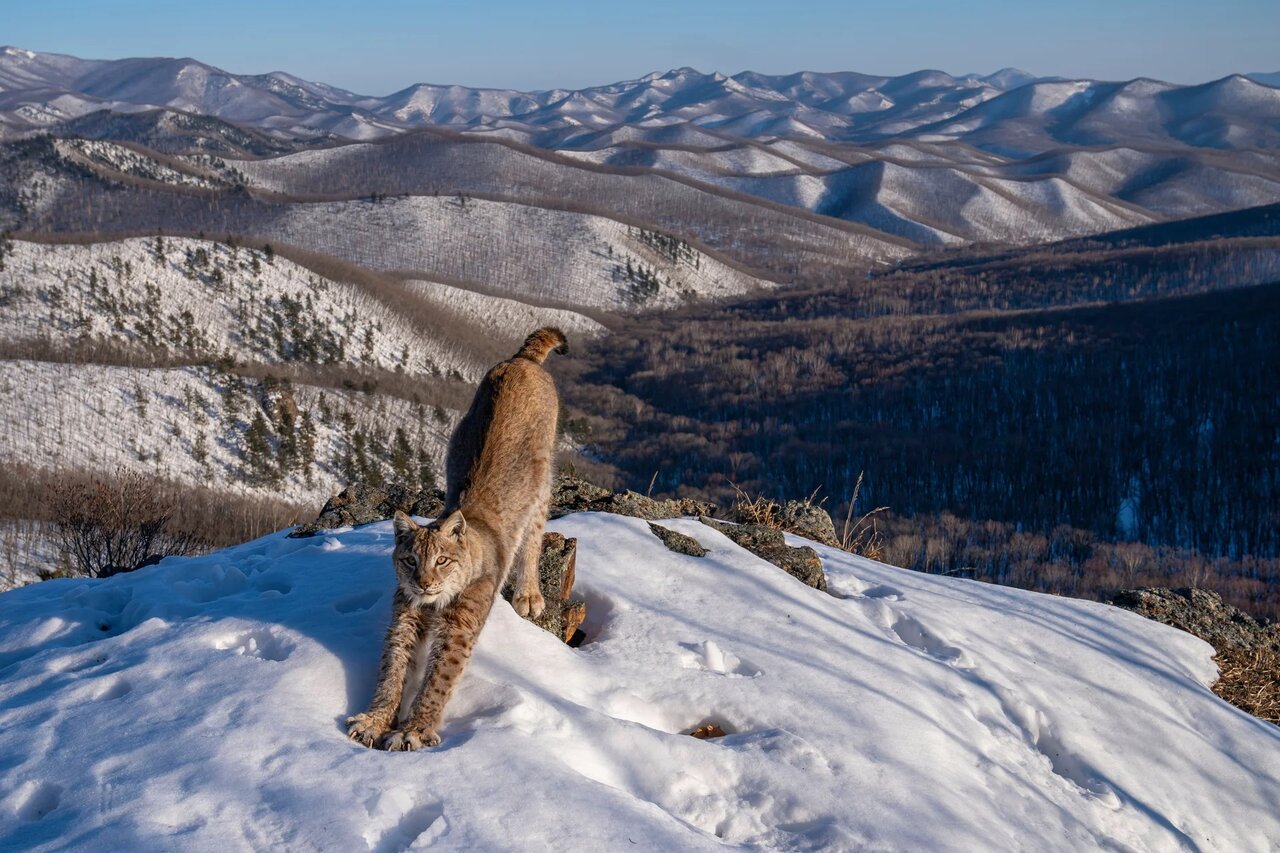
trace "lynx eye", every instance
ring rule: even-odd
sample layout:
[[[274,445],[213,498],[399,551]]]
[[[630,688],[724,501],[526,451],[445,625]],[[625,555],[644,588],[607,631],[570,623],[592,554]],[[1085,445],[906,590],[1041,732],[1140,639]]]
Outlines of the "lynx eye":
[[[418,561],[417,556],[411,555],[403,559],[404,564],[409,568],[416,568]]]
[[[438,566],[443,566],[448,562],[448,558],[444,556],[441,556],[436,559],[435,564]]]

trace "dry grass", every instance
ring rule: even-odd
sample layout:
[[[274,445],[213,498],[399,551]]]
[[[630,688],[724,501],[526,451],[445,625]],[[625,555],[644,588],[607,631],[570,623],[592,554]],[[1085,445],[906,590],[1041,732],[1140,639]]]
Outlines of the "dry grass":
[[[865,513],[854,522],[853,514],[864,480],[865,471],[860,473],[849,501],[846,516],[839,535],[840,547],[845,551],[877,561],[882,559],[885,541],[883,535],[878,529],[876,515],[889,509],[887,506],[877,507]]]
[[[876,518],[877,514],[886,511],[889,507],[877,507],[854,519],[853,513],[858,501],[864,477],[860,474],[849,501],[843,525],[836,533],[836,544],[844,551],[878,561],[883,557],[884,537],[878,528]],[[735,483],[730,483],[734,491],[734,510],[739,521],[782,530],[800,535],[806,535],[806,531],[794,529],[787,521],[783,505],[771,499],[761,496],[752,497]],[[822,509],[826,499],[817,500],[818,490],[817,488],[799,504],[805,509],[812,508]]]
[[[781,517],[782,507],[777,502],[759,495],[753,498],[744,490],[735,483],[730,482],[735,494],[734,503],[735,516],[738,521],[776,529],[785,530]]]
[[[1212,688],[1215,693],[1228,702],[1252,715],[1280,726],[1280,653],[1264,648],[1250,649],[1221,649],[1216,656],[1220,669],[1220,676]]]

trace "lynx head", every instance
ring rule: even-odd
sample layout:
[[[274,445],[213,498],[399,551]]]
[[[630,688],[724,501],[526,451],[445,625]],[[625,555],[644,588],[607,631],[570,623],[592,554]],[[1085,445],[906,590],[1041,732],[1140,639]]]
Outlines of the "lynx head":
[[[442,606],[450,601],[469,584],[473,574],[470,554],[465,545],[467,530],[465,519],[460,511],[455,512],[426,526],[419,526],[404,512],[396,512],[394,519],[395,544],[392,556],[400,588],[418,605]]]

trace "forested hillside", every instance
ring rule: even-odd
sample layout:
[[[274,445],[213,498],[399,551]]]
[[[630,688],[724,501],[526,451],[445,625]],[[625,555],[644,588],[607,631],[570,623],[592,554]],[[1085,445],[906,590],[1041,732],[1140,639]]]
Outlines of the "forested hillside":
[[[1280,566],[1280,385],[1280,240],[1255,237],[1157,246],[1090,244],[984,256],[971,252],[919,262],[839,288],[787,293],[684,314],[631,321],[579,361],[579,380],[569,387],[581,433],[635,487],[688,493],[726,498],[732,485],[778,498],[802,498],[817,489],[839,516],[861,472],[866,472],[858,512],[884,505],[892,513],[878,518],[893,562],[1078,594],[1145,578],[1177,579],[1193,563],[1200,575],[1219,573],[1225,590],[1252,609],[1277,613]],[[1147,551],[1114,552],[1107,543],[1136,542]]]

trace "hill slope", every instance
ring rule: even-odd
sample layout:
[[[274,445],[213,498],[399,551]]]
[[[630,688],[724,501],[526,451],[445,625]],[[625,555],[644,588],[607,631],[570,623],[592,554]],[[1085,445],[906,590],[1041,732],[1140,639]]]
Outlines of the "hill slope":
[[[1264,850],[1280,846],[1280,731],[1221,702],[1205,687],[1216,676],[1208,646],[1193,637],[1106,606],[907,572],[820,547],[834,596],[808,588],[693,520],[669,522],[712,550],[704,559],[672,554],[636,519],[585,513],[554,521],[551,528],[579,539],[577,589],[589,599],[588,642],[573,650],[519,618],[499,601],[447,716],[440,749],[403,755],[371,751],[345,740],[341,721],[368,701],[391,597],[390,526],[386,522],[295,541],[276,534],[204,557],[178,560],[103,581],[54,581],[0,595],[0,670],[10,688],[0,703],[0,744],[10,784],[1,802],[0,846],[39,850],[71,846],[133,849],[274,847],[397,850],[434,843],[448,849],[545,847],[571,839],[584,849],[928,849],[1209,849]],[[704,742],[682,734],[711,720],[729,736]]]

